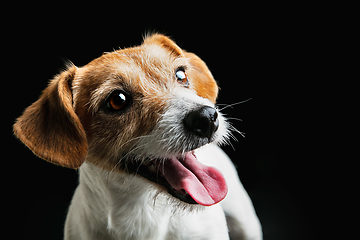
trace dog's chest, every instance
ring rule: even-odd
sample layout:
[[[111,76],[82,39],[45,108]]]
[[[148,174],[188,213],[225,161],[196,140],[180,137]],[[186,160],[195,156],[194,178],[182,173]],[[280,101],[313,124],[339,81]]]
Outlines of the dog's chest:
[[[148,239],[164,239],[170,218],[171,218],[169,209],[166,207],[165,200],[160,196],[155,197],[156,195],[156,191],[151,185],[146,184],[145,180],[140,180],[131,176],[130,179],[125,177],[124,182],[117,181],[113,184],[108,184],[108,189],[107,198],[109,199],[108,203],[107,218],[107,229],[114,234],[120,239],[141,239],[145,236],[148,236]]]
[[[181,239],[178,230],[184,227],[179,226],[178,217],[171,213],[171,209],[159,199],[147,201],[145,199],[137,199],[129,202],[116,202],[110,209],[108,217],[108,230],[118,238],[115,239],[145,239],[169,239]],[[177,224],[179,228],[175,227]],[[169,236],[176,236],[175,238]],[[143,198],[143,196],[139,197]]]
[[[156,201],[142,206],[137,205],[136,207],[129,205],[115,208],[109,213],[108,220],[108,229],[116,236],[115,239],[141,239],[172,240],[195,239],[227,239],[227,231],[222,210],[219,205],[212,208],[208,208],[203,211],[183,211],[178,209],[174,212],[173,206],[163,203],[159,198]]]

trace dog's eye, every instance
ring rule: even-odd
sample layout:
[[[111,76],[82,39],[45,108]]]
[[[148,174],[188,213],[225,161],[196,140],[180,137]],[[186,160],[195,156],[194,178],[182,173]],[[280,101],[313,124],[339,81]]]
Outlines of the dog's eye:
[[[123,109],[127,106],[128,102],[128,99],[127,94],[122,91],[114,91],[110,96],[107,101],[107,107],[112,110],[118,111]]]
[[[188,86],[189,84],[188,79],[186,75],[184,70],[182,69],[178,69],[175,74],[177,81],[181,84],[185,86]]]

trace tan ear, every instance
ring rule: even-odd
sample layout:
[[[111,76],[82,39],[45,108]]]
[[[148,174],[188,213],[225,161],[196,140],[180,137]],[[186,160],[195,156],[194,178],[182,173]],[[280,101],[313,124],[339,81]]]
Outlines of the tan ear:
[[[87,154],[87,141],[84,129],[78,117],[74,111],[72,101],[72,94],[70,86],[76,72],[77,67],[73,66],[66,71],[58,75],[50,82],[48,87],[43,92],[40,98],[25,110],[22,116],[19,117],[13,127],[14,133],[20,140],[38,156],[52,163],[66,167],[77,169],[84,161]]]
[[[189,71],[190,76],[189,77],[191,82],[190,86],[193,86],[198,95],[204,98],[206,98],[210,100],[214,103],[215,103],[217,98],[218,92],[218,86],[211,73],[204,61],[201,60],[198,56],[194,54],[189,52],[183,51],[186,57],[192,66],[192,68],[190,72]]]
[[[169,38],[161,34],[154,34],[146,36],[145,35],[144,44],[155,44],[160,46],[168,50],[172,54],[177,57],[186,57],[192,66],[192,71],[190,71],[190,79],[191,83],[190,85],[197,93],[200,97],[206,98],[215,103],[217,98],[218,92],[218,88],[217,84],[207,66],[198,56],[192,53],[183,50],[174,42]]]

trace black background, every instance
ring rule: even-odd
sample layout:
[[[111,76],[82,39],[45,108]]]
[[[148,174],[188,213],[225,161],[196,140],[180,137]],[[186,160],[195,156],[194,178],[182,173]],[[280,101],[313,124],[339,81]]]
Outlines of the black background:
[[[251,100],[222,111],[230,118],[238,118],[230,121],[238,130],[245,133],[246,139],[234,132],[238,141],[232,141],[232,146],[222,147],[237,166],[240,177],[252,200],[263,227],[264,239],[311,239],[314,233],[317,214],[312,208],[319,203],[315,201],[317,184],[313,168],[315,157],[309,154],[316,144],[309,140],[309,125],[313,123],[313,112],[308,106],[317,76],[311,72],[316,67],[323,42],[321,34],[325,22],[309,20],[309,12],[295,11],[292,7],[285,12],[268,12],[266,7],[219,12],[192,12],[180,6],[170,9],[167,15],[160,13],[131,11],[126,15],[109,5],[106,13],[100,10],[78,17],[79,9],[75,10],[67,6],[58,11],[43,13],[27,11],[26,6],[14,17],[12,25],[4,28],[6,43],[3,47],[8,61],[2,71],[7,73],[2,80],[5,91],[3,99],[7,127],[3,129],[6,143],[4,151],[11,153],[3,172],[6,177],[5,191],[9,202],[9,210],[17,212],[9,217],[12,226],[23,226],[10,231],[15,235],[35,236],[39,239],[61,239],[66,212],[78,180],[77,171],[53,165],[38,158],[12,135],[12,124],[27,106],[36,101],[50,79],[64,68],[66,61],[70,60],[77,66],[82,66],[105,52],[141,44],[143,35],[149,30],[167,34],[182,48],[195,53],[205,61],[221,88],[218,104],[231,104],[246,100]]]

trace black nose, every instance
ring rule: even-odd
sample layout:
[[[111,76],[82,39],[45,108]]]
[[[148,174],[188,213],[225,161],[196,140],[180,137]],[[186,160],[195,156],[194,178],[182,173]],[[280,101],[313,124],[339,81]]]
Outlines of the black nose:
[[[216,131],[217,131],[219,124],[218,115],[216,109],[212,108],[213,107],[204,106],[197,110],[193,111],[192,111],[185,116],[184,121],[184,125],[187,130],[193,134],[194,134],[202,138],[208,138],[208,139],[210,143],[211,138]]]

